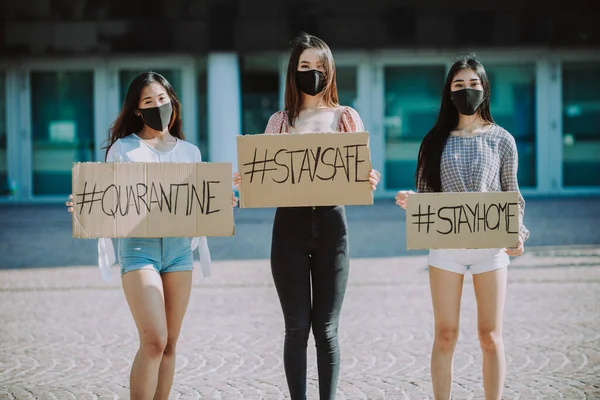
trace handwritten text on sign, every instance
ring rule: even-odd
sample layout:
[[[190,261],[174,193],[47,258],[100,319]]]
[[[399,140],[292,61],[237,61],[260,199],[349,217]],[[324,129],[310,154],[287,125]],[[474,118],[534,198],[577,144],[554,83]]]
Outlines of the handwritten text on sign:
[[[518,239],[519,221],[518,192],[500,192],[478,193],[470,192],[468,193],[436,193],[414,194],[409,195],[406,218],[407,249],[497,248],[510,247],[516,246]]]
[[[74,163],[73,168],[73,194],[74,198],[73,231],[74,237],[86,238],[109,237],[159,237],[228,236],[233,234],[233,217],[231,205],[231,163]]]
[[[99,188],[97,182],[86,181],[81,192],[75,194],[78,215],[89,214],[93,212],[99,212],[98,206],[103,214],[114,218],[118,216],[123,217],[133,214],[141,215],[154,212],[156,213],[189,216],[196,212],[207,215],[221,211],[220,209],[214,209],[214,199],[217,197],[211,194],[211,185],[218,185],[221,181],[212,181],[203,180],[197,184],[202,186],[198,188],[195,183],[163,184],[162,182],[140,183],[125,185],[110,184],[107,188]]]
[[[371,165],[368,133],[320,133],[316,134],[286,134],[238,136],[238,163],[242,180],[241,189],[241,207],[312,206],[354,204],[372,204],[373,198],[369,183],[369,175]]]

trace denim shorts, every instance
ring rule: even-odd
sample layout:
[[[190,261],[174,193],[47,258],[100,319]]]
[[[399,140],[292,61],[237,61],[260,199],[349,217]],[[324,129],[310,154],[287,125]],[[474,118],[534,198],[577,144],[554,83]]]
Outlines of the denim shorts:
[[[193,270],[193,257],[191,247],[191,238],[121,238],[119,241],[119,258],[121,266],[121,275],[131,271],[143,269],[154,269],[160,274],[172,272],[187,271]]]

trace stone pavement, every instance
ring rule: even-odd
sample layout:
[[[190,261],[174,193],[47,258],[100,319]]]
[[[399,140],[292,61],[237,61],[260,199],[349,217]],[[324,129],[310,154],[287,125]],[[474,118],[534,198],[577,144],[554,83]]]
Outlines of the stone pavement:
[[[128,399],[128,373],[137,345],[137,334],[118,281],[107,284],[101,281],[96,267],[81,267],[1,270],[0,276],[0,399]],[[600,245],[558,248],[532,248],[511,266],[505,317],[505,340],[508,363],[505,399],[600,399]],[[171,399],[288,399],[282,363],[283,323],[267,260],[216,261],[212,278],[204,279],[196,272],[191,302],[178,348],[177,372]],[[351,276],[341,322],[342,370],[337,399],[428,399],[432,398],[428,365],[432,334],[432,318],[425,257],[353,258]],[[460,336],[455,359],[454,399],[483,399],[480,352],[476,332],[476,310],[471,280],[468,274],[463,297]],[[317,399],[314,342],[309,342],[309,399]]]

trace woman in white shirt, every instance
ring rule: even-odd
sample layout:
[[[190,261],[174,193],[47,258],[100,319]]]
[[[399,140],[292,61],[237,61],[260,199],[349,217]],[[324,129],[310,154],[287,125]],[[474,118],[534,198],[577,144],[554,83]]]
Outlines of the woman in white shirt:
[[[191,292],[193,263],[192,249],[198,244],[191,238],[169,237],[165,238],[119,238],[119,253],[123,289],[139,333],[140,345],[132,366],[130,378],[131,399],[168,399],[174,376],[175,362],[175,349]],[[182,130],[181,105],[172,87],[164,77],[154,72],[146,72],[134,79],[130,85],[122,110],[110,130],[106,162],[201,162],[201,155],[197,146],[185,141]],[[113,260],[107,261],[113,253],[111,239],[101,239],[99,243],[100,263],[105,275]],[[204,237],[200,246],[202,266],[206,276],[210,258]],[[73,205],[71,200],[66,203],[71,213]],[[237,199],[232,196],[233,207]]]

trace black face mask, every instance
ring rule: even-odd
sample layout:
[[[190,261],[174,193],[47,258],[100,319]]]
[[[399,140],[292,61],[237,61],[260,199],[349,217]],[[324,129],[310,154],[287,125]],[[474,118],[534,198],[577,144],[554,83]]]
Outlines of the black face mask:
[[[454,104],[460,113],[464,115],[474,115],[477,110],[483,101],[484,91],[467,88],[452,92],[451,93],[451,99]]]
[[[321,71],[315,70],[309,70],[307,71],[296,71],[296,79],[298,88],[303,92],[309,95],[314,96],[322,92],[327,84],[325,76]]]
[[[161,132],[168,127],[173,112],[171,101],[158,107],[154,107],[145,109],[138,109],[142,116],[145,125],[153,129]]]

